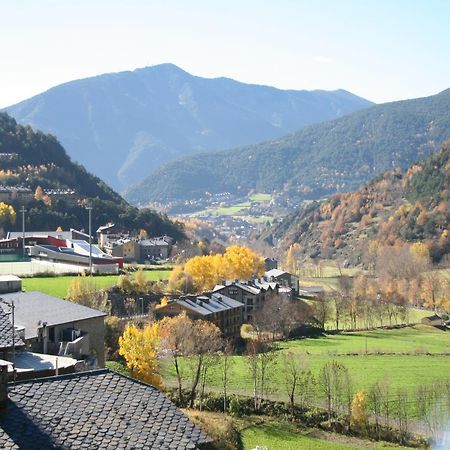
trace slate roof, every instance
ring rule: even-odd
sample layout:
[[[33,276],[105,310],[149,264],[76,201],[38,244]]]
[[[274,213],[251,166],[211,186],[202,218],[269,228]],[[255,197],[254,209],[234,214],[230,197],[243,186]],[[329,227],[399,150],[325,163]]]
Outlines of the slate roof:
[[[39,292],[35,291],[29,292],[21,292],[2,294],[3,300],[9,303],[14,299],[15,309],[15,325],[25,327],[25,339],[30,339],[38,336],[37,329],[41,326],[39,322],[47,322],[48,327],[92,318],[106,316],[103,312]]]
[[[240,302],[220,294],[212,294],[211,297],[201,296],[185,296],[175,300],[171,303],[177,303],[181,306],[197,313],[203,316],[207,316],[219,312],[230,310],[237,308],[242,308],[244,305]],[[167,306],[170,306],[170,301]],[[164,310],[162,306],[161,310]]]
[[[265,272],[265,276],[270,279],[271,277],[275,277],[275,278],[285,274],[288,274],[288,272],[277,269],[272,269],[270,270]]]
[[[16,382],[15,386],[10,385],[9,400],[6,408],[0,412],[0,448],[29,449],[131,449],[196,449],[200,445],[211,441],[206,434],[189,420],[167,397],[155,388],[107,370],[101,370],[20,382]]]
[[[12,325],[8,314],[2,309],[0,309],[0,349],[7,349],[12,348],[13,344],[13,340]],[[15,347],[21,347],[25,345],[24,343],[16,331],[15,332]]]

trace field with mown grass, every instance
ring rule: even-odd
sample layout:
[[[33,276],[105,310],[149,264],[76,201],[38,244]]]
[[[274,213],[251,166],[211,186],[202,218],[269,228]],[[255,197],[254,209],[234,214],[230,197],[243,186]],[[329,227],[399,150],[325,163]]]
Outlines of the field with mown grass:
[[[293,358],[306,354],[308,366],[317,379],[323,366],[328,362],[334,360],[348,368],[351,377],[354,390],[368,390],[374,383],[388,381],[393,395],[400,388],[406,388],[411,398],[410,416],[414,415],[412,400],[418,386],[450,379],[450,333],[423,325],[398,329],[345,333],[324,336],[319,338],[309,338],[280,343],[277,351],[276,362],[271,371],[271,399],[288,401],[284,386],[283,354],[291,352]],[[231,381],[229,391],[238,394],[252,396],[252,382],[250,372],[244,356],[234,356],[230,376]],[[163,378],[168,385],[175,385],[175,372],[167,360],[163,363]],[[209,389],[214,390],[221,390],[221,375],[218,368],[212,368]],[[323,401],[323,395],[317,387],[312,394],[319,404]]]
[[[65,298],[69,287],[70,283],[77,276],[59,276],[55,277],[45,277],[23,278],[22,283],[23,288],[27,291],[39,291],[56,297]],[[93,283],[96,289],[108,288],[117,284],[118,275],[100,275],[92,277]],[[167,280],[170,276],[171,270],[153,270],[149,271],[143,271],[149,281]]]
[[[240,441],[244,450],[254,449],[258,446],[270,450],[296,450],[300,449],[315,450],[352,450],[356,449],[377,450],[402,450],[407,448],[381,442],[373,442],[366,440],[308,428],[300,427],[296,424],[260,416],[240,418],[234,418],[225,414],[186,409],[184,412],[208,434],[215,442],[215,448],[222,450],[236,448],[236,444]]]

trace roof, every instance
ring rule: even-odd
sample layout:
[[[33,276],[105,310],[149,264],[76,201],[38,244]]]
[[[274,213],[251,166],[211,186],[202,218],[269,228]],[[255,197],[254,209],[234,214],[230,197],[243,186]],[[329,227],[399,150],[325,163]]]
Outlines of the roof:
[[[210,440],[204,432],[190,421],[168,398],[154,387],[107,370],[101,370],[18,382],[10,389],[7,407],[0,416],[0,448],[38,448],[91,449],[108,448],[194,449]]]
[[[288,272],[277,269],[272,269],[266,272],[265,271],[265,276],[269,278],[271,277],[275,277],[275,278],[284,274],[288,274]]]
[[[30,292],[20,292],[3,294],[2,298],[9,303],[14,299],[15,309],[15,320],[16,326],[21,326],[25,328],[25,339],[30,339],[38,336],[37,329],[41,326],[42,322],[47,322],[47,326],[51,326],[99,317],[107,315],[100,311],[36,291]]]
[[[71,239],[72,235],[71,231],[25,231],[25,238],[39,237],[43,237],[45,238],[50,236],[61,239]],[[22,238],[23,235],[21,231],[8,232],[7,238],[11,239],[18,238]]]
[[[234,287],[239,288],[250,294],[257,295],[262,291],[260,290],[276,289],[277,283],[266,282],[262,282],[256,279],[247,282],[241,281],[225,281],[224,284],[216,285],[213,290],[213,292],[217,292],[227,287]]]
[[[0,349],[7,349],[13,347],[13,333],[12,324],[10,320],[7,312],[0,308]],[[25,345],[16,330],[14,330],[14,343],[16,347],[20,347]]]
[[[14,282],[21,281],[21,280],[18,276],[12,275],[0,275],[0,283],[3,282],[9,282],[13,281]]]
[[[99,233],[101,233],[108,230],[109,229],[111,229],[115,227],[115,224],[110,223],[99,227],[96,232]]]
[[[180,306],[195,312],[200,315],[205,316],[219,312],[243,307],[244,305],[240,302],[225,296],[218,294],[212,294],[211,297],[201,296],[189,296],[181,297],[172,302],[178,303]],[[169,307],[171,303],[167,303]],[[162,306],[161,310],[164,310]]]
[[[34,372],[53,370],[60,369],[64,369],[75,366],[78,362],[76,359],[69,357],[35,353],[23,351],[16,352],[15,359],[15,368],[18,373],[36,371]]]

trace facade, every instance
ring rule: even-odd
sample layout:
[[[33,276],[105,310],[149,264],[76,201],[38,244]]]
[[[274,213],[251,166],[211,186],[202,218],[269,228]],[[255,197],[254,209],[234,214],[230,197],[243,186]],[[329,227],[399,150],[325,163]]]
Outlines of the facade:
[[[22,282],[20,278],[14,275],[7,275],[3,276],[0,276],[0,294],[21,291],[22,289]]]
[[[164,236],[160,237],[152,238],[150,239],[140,240],[139,243],[141,251],[140,257],[142,261],[160,259],[164,260],[168,258],[171,248],[173,239],[168,236]]]
[[[162,393],[152,386],[107,370],[100,370],[26,381],[16,382],[14,386],[6,384],[3,368],[1,366],[0,401],[1,412],[0,419],[0,448],[17,449],[136,449],[140,448],[153,449],[201,449],[212,440]]]
[[[244,305],[240,302],[220,294],[213,294],[209,296],[203,296],[187,295],[170,301],[164,306],[158,307],[155,312],[158,319],[166,316],[173,317],[178,315],[184,311],[193,320],[201,319],[210,321],[219,327],[226,337],[235,337],[239,336],[243,313]]]
[[[130,239],[120,239],[116,241],[108,241],[103,247],[106,253],[112,256],[122,258],[126,261],[138,261],[140,258],[140,246],[136,240]]]
[[[34,194],[31,189],[26,187],[20,186],[10,186],[0,185],[0,202],[10,203],[10,202],[18,200],[26,202],[30,201],[34,198]]]
[[[105,313],[80,305],[38,292],[17,292],[2,295],[3,300],[10,304],[14,300],[15,312],[15,323],[17,331],[25,343],[28,350],[33,352],[71,357],[79,360],[83,359],[95,366],[104,367],[105,361],[104,338],[104,321]],[[8,307],[0,304],[3,309]]]

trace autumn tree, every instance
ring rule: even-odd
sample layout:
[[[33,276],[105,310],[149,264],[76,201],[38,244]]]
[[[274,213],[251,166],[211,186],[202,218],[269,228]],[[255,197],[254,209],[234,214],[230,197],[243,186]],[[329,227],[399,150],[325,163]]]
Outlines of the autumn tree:
[[[38,185],[35,190],[34,197],[36,201],[42,201],[44,196],[44,193],[41,187],[41,186]]]
[[[355,395],[352,401],[351,406],[350,424],[355,427],[360,428],[358,429],[363,429],[367,426],[368,422],[366,402],[366,396],[365,391],[359,390]]]
[[[307,388],[304,384],[304,379],[307,374],[308,359],[306,354],[300,353],[287,352],[282,355],[282,361],[285,380],[285,387],[292,410],[294,410],[296,397],[297,393],[303,389]]]
[[[162,382],[159,373],[159,364],[157,359],[159,351],[159,324],[155,322],[146,326],[141,330],[133,324],[127,325],[123,334],[119,338],[119,354],[125,358],[127,366],[135,377],[156,387],[161,387]]]
[[[141,293],[146,293],[148,290],[148,280],[145,273],[142,268],[138,270],[138,271],[134,273],[133,282],[134,280],[134,285],[136,289],[136,292]]]
[[[73,302],[85,306],[102,311],[108,312],[110,308],[107,295],[104,291],[97,289],[91,277],[87,277],[84,273],[72,279],[68,287],[67,298]]]
[[[182,267],[178,266],[173,269],[170,276],[169,281],[169,289],[174,292],[180,292],[185,294],[193,292],[194,289],[193,284],[192,276],[188,273],[184,271]]]
[[[16,220],[16,213],[13,207],[3,202],[0,202],[0,225],[3,226],[11,225],[15,224]]]
[[[120,320],[115,316],[109,316],[105,318],[105,348],[108,360],[115,360],[118,358],[119,342],[119,337],[123,334],[125,326],[125,322]]]

